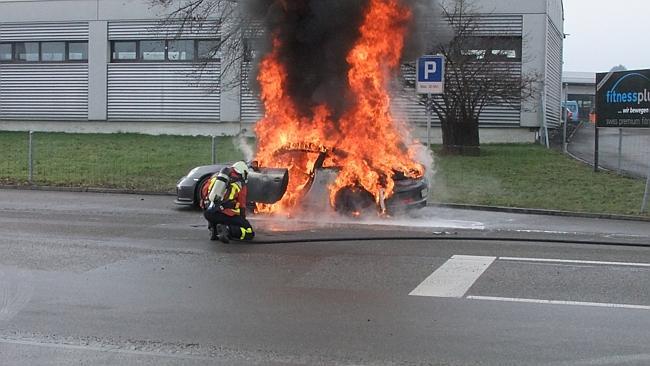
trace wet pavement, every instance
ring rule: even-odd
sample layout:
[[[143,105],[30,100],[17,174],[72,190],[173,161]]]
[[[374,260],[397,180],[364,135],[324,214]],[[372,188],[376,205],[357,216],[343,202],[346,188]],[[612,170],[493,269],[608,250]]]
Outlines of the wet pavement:
[[[650,332],[650,223],[644,222],[490,212],[429,207],[408,217],[358,220],[331,216],[288,218],[255,217],[252,221],[259,235],[252,244],[209,242],[207,227],[199,212],[175,206],[169,196],[129,195],[11,190],[0,190],[0,360],[7,365],[494,365],[532,365],[649,364]]]

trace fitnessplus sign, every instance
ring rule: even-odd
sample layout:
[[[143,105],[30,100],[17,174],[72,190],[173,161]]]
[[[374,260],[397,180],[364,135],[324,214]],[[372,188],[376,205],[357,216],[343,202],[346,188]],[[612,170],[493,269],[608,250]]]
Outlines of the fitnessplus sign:
[[[596,108],[597,122],[597,127],[632,127],[637,128],[641,127],[650,128],[650,70],[635,70],[610,73],[601,73],[597,74]]]

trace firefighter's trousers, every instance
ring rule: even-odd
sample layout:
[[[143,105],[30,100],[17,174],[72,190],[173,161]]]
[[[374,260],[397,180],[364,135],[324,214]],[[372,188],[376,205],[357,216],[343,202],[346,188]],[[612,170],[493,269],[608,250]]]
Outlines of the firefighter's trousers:
[[[254,238],[255,234],[249,221],[239,215],[229,216],[225,214],[216,207],[212,207],[204,210],[204,216],[208,222],[212,225],[220,224],[225,225],[228,229],[228,234],[229,238],[237,240],[251,240]]]

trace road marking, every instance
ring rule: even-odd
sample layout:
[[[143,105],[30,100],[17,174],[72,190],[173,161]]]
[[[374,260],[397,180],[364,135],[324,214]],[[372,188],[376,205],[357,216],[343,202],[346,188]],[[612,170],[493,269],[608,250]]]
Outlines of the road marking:
[[[476,256],[454,255],[428,277],[408,295],[415,296],[441,297],[462,298],[469,289],[474,283],[496,259],[496,257]]]
[[[495,260],[527,262],[562,263],[618,266],[639,267],[650,267],[650,263],[618,262],[554,259],[515,257],[500,257],[478,256],[454,255],[428,277],[408,295],[415,296],[441,297],[454,298],[463,298],[471,300],[478,300],[542,304],[549,305],[562,305],[645,310],[650,310],[650,306],[644,305],[589,302],[554,300],[481,296],[464,296],[470,288]]]
[[[536,299],[514,298],[495,297],[485,296],[467,296],[466,299],[475,300],[483,300],[507,302],[534,303],[540,304],[557,305],[586,306],[594,307],[615,308],[633,309],[646,310],[650,310],[650,306],[640,305],[622,304],[606,303],[584,302],[571,301],[551,300]]]
[[[594,261],[580,260],[551,259],[535,258],[513,257],[499,257],[498,260],[512,261],[535,262],[560,263],[584,264],[605,265],[621,266],[644,267],[650,267],[650,263],[617,262]]]

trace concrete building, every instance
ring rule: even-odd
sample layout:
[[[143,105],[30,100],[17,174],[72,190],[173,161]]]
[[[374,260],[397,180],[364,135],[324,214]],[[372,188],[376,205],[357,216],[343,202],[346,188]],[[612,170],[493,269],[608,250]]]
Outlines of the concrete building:
[[[193,62],[207,56],[204,52],[220,35],[203,29],[176,37],[174,27],[159,27],[163,14],[146,0],[0,0],[0,130],[22,130],[81,132],[136,132],[156,134],[181,134],[228,135],[250,128],[261,115],[258,99],[246,85],[234,88],[221,88],[219,82],[223,77],[219,60],[197,73]],[[519,64],[523,73],[538,73],[543,79],[539,96],[515,109],[496,105],[488,108],[481,118],[481,141],[486,142],[534,141],[541,128],[558,126],[560,121],[563,26],[562,0],[479,0],[481,35],[514,39],[511,61]],[[423,108],[410,99],[397,96],[394,105],[415,124],[417,133],[421,135],[427,120]],[[250,65],[243,64],[241,74],[246,74]],[[434,129],[434,140],[440,138]]]

